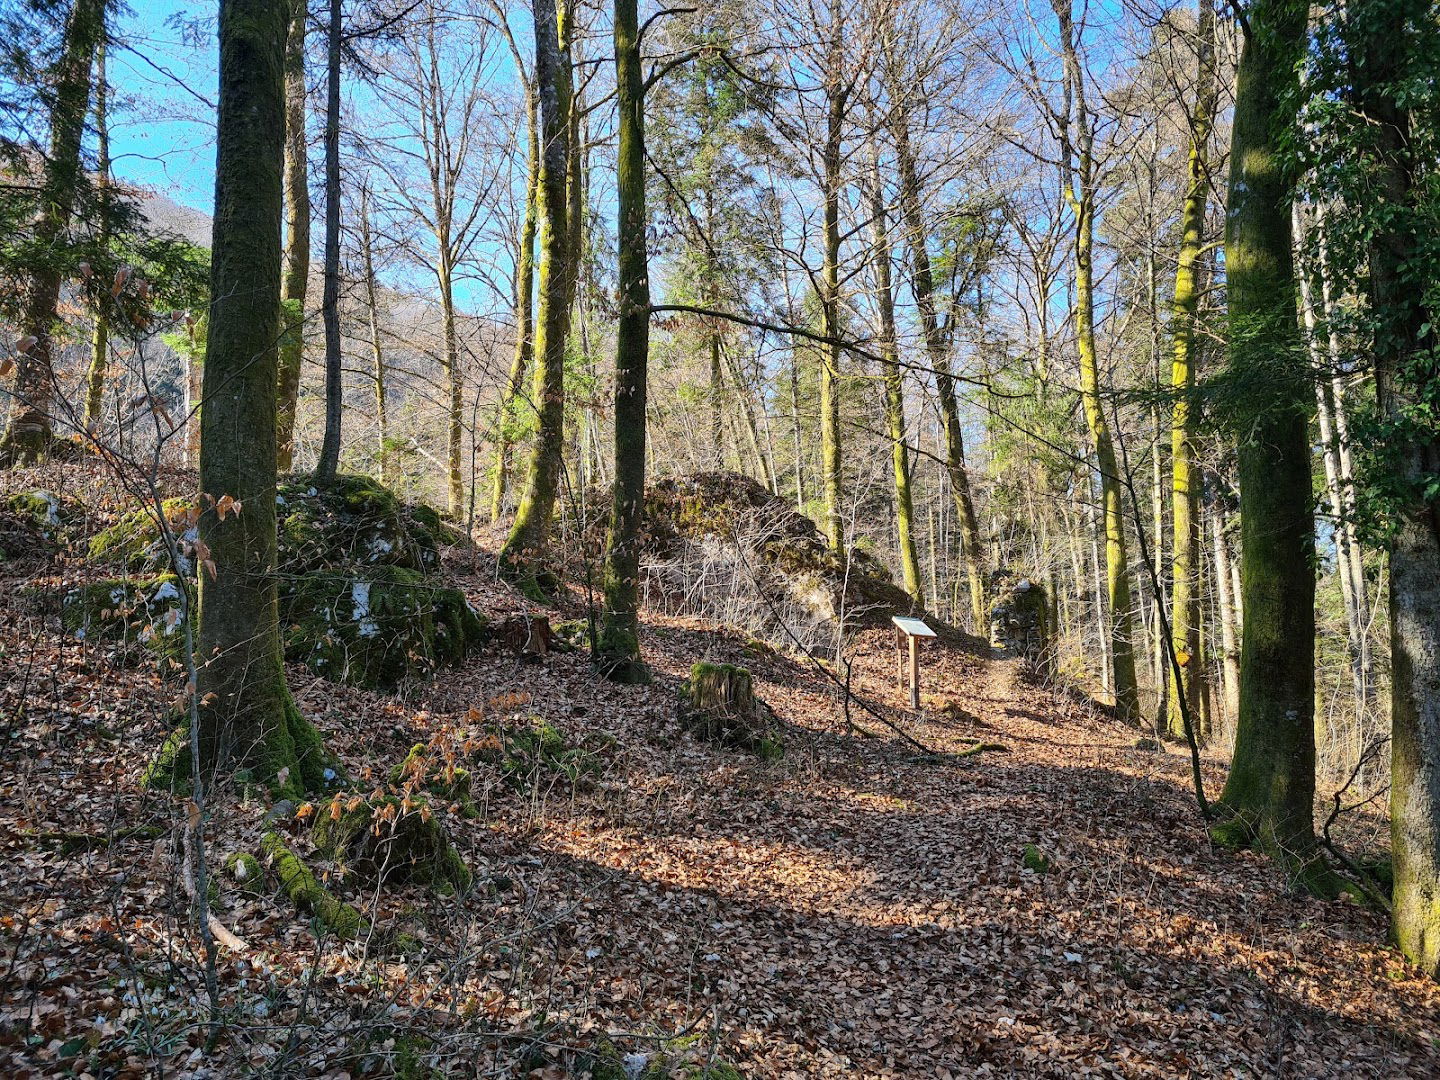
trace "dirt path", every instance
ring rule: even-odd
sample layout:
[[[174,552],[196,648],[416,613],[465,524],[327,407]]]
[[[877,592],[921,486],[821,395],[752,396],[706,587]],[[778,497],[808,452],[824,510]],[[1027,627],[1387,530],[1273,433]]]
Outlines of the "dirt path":
[[[762,690],[791,724],[786,762],[774,769],[651,730],[647,749],[633,748],[628,795],[605,812],[537,826],[548,863],[566,868],[547,882],[559,903],[578,888],[592,895],[563,934],[588,974],[568,988],[591,996],[589,1016],[679,1030],[713,1027],[729,1056],[754,1076],[1372,1076],[1436,1076],[1437,994],[1384,950],[1381,920],[1343,905],[1284,897],[1263,861],[1211,850],[1195,816],[1182,754],[1134,750],[1134,733],[1101,723],[1023,683],[1013,663],[955,651],[929,658],[928,680],[949,708],[918,724],[899,711],[886,634],[862,639],[853,683],[927,745],[958,752],[979,738],[1009,747],[949,766],[919,759],[904,743],[846,737],[833,694],[813,672],[784,660],[756,662]],[[677,674],[699,638],[674,628],[658,636],[662,663]],[[1027,843],[1050,867],[1039,874],[1022,865]]]

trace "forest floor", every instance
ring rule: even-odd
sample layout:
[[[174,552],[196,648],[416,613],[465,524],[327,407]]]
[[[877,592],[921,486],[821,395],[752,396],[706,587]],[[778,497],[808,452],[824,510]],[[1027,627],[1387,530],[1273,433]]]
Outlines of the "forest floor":
[[[415,742],[510,714],[546,718],[602,761],[600,777],[574,786],[558,777],[521,791],[476,766],[477,816],[443,815],[480,886],[460,899],[398,889],[352,898],[377,924],[414,933],[425,951],[405,958],[318,940],[285,899],[222,890],[215,913],[249,947],[217,957],[221,1036],[207,1049],[205,970],[176,880],[172,850],[184,803],[140,790],[138,776],[161,737],[175,688],[153,665],[62,637],[46,599],[87,572],[64,556],[0,563],[5,752],[0,781],[0,1075],[182,1076],[586,1076],[584,1052],[609,1042],[636,1071],[665,1059],[678,1077],[723,1059],[747,1077],[1432,1077],[1440,1074],[1440,988],[1418,977],[1385,942],[1384,918],[1352,904],[1292,895],[1266,860],[1212,848],[1194,807],[1187,756],[1178,748],[1136,749],[1137,736],[1079,701],[1026,683],[1015,663],[974,642],[938,645],[925,654],[925,709],[912,715],[896,685],[889,634],[870,630],[853,643],[854,719],[878,738],[847,730],[839,687],[815,662],[772,652],[714,625],[652,614],[643,628],[654,685],[624,688],[596,680],[582,651],[531,664],[496,648],[398,698],[335,685],[291,669],[297,699],[356,778],[383,775]],[[676,725],[676,686],[696,660],[744,664],[782,721],[786,753],[777,763],[696,742]],[[265,802],[233,798],[210,806],[206,837],[212,865],[258,838]],[[535,608],[496,582],[485,543],[447,563],[476,606],[493,616]],[[150,822],[156,831],[68,854],[40,841],[47,830],[105,834]],[[1218,792],[1224,770],[1207,760],[1206,783]],[[960,758],[978,739],[1005,747]],[[887,724],[940,754],[921,753]],[[1384,823],[1356,823],[1366,838]]]

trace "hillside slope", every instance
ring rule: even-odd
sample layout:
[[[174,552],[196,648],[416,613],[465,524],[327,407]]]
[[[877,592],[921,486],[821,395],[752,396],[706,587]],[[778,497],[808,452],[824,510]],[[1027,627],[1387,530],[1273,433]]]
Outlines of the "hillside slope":
[[[619,688],[593,678],[583,651],[525,658],[500,644],[398,697],[336,685],[291,669],[299,701],[354,777],[375,784],[418,741],[442,745],[458,731],[535,717],[555,726],[585,768],[528,772],[472,763],[473,816],[436,806],[477,880],[469,894],[442,898],[411,887],[349,894],[367,918],[415,943],[407,953],[320,941],[284,898],[244,892],[222,874],[215,912],[247,949],[219,951],[218,992],[226,1024],[215,1048],[204,1052],[207,992],[172,857],[185,805],[136,786],[176,688],[151,666],[60,635],[48,596],[86,571],[63,554],[50,561],[30,555],[0,563],[5,676],[0,695],[9,746],[0,790],[0,942],[0,1073],[141,1076],[162,1059],[168,1075],[416,1075],[572,1077],[631,1074],[690,1076],[722,1060],[747,1077],[1192,1076],[1428,1077],[1440,1073],[1440,988],[1414,976],[1384,944],[1384,921],[1349,905],[1286,895],[1268,863],[1211,849],[1193,807],[1181,753],[1135,749],[1135,733],[1024,682],[1011,661],[954,642],[927,653],[924,715],[906,713],[886,630],[863,630],[853,651],[851,718],[875,737],[847,729],[839,686],[820,667],[695,620],[651,616],[644,629],[655,685]],[[700,659],[747,665],[781,720],[786,755],[777,763],[695,742],[675,722],[676,685]],[[493,621],[514,613],[573,618],[578,609],[537,609],[494,581],[490,551],[451,549],[448,574]],[[254,792],[214,805],[205,826],[211,866],[255,843],[269,804]],[[304,830],[280,816],[300,846]]]

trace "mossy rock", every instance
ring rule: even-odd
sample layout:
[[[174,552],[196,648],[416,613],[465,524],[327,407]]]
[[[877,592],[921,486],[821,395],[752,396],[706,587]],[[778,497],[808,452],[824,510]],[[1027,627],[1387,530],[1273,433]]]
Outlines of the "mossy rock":
[[[439,568],[437,540],[455,541],[459,538],[430,507],[405,505],[391,491],[366,476],[340,475],[332,484],[319,489],[304,478],[290,478],[279,486],[276,493],[278,568],[282,575],[297,575],[318,569],[398,567],[429,574]],[[141,507],[90,539],[90,557],[139,572],[169,569],[169,562],[152,509]],[[183,548],[198,539],[196,506],[192,498],[165,499],[161,510]],[[195,572],[188,561],[179,567],[183,573]]]
[[[264,891],[265,874],[263,864],[253,855],[243,852],[231,853],[224,863],[225,873],[242,891],[258,895]]]
[[[723,746],[755,750],[769,761],[783,753],[783,748],[774,736],[775,717],[772,710],[754,694],[752,678],[747,669],[727,664],[702,663],[693,664],[689,678],[679,687],[677,713],[682,726],[701,739]]]
[[[171,570],[170,561],[155,514],[150,507],[142,507],[123,516],[116,523],[94,535],[89,542],[90,559],[139,573],[152,573]],[[198,539],[198,513],[193,498],[171,498],[163,501],[160,508],[173,535],[180,541],[178,569],[184,574],[193,574],[194,567],[187,553],[188,547]]]
[[[316,847],[330,859],[367,882],[422,885],[443,893],[464,891],[472,882],[472,873],[453,847],[441,822],[422,797],[382,796],[373,800],[359,795],[340,795],[317,810],[312,835]]]
[[[81,586],[68,592],[62,601],[61,620],[64,631],[75,639],[141,645],[163,656],[180,657],[184,648],[182,584],[173,575],[164,574],[153,577],[108,579]]]
[[[301,911],[313,916],[318,929],[348,940],[358,935],[364,923],[360,913],[351,905],[339,900],[322,885],[302,860],[284,842],[276,832],[267,832],[262,839],[262,849],[280,885],[281,890]]]
[[[1022,863],[1025,869],[1037,874],[1048,874],[1052,868],[1051,861],[1035,843],[1028,843],[1023,847],[1022,858]]]
[[[84,517],[83,509],[74,501],[57,495],[47,490],[37,489],[10,495],[5,501],[5,507],[19,518],[37,530],[47,540],[53,542],[58,541],[75,529]]]
[[[444,528],[434,510],[406,506],[390,491],[368,476],[342,475],[321,488],[300,477],[281,484],[276,497],[279,534],[279,564],[282,573],[301,574],[314,570],[344,567],[397,567],[425,573],[438,569],[437,533]]]
[[[461,591],[431,584],[417,570],[387,565],[367,571],[363,577],[339,571],[316,571],[280,581],[280,618],[286,658],[335,681],[371,688],[391,689],[416,676],[427,676],[438,667],[457,663],[486,639],[486,620],[472,609]]]

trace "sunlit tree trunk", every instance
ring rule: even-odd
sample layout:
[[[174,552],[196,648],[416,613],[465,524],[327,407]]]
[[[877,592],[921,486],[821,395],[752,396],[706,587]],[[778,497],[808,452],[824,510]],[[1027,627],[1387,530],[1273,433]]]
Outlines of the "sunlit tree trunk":
[[[1181,213],[1181,235],[1172,308],[1172,388],[1175,396],[1172,411],[1172,545],[1171,645],[1179,665],[1168,665],[1171,680],[1169,726],[1171,734],[1184,736],[1182,699],[1191,718],[1198,716],[1199,696],[1193,675],[1198,669],[1200,605],[1198,601],[1199,561],[1199,473],[1195,460],[1192,400],[1197,364],[1196,324],[1199,305],[1200,261],[1205,242],[1204,229],[1210,183],[1208,148],[1218,89],[1214,60],[1215,14],[1212,0],[1200,0],[1196,38],[1199,50],[1196,103],[1190,118],[1191,138],[1187,168],[1187,186]],[[1181,671],[1177,685],[1175,667]]]
[[[537,431],[528,471],[527,486],[500,558],[502,572],[513,581],[539,587],[538,562],[545,546],[559,488],[564,436],[564,374],[566,343],[570,318],[569,265],[572,255],[567,208],[567,181],[571,151],[569,140],[571,77],[569,53],[561,47],[554,0],[535,0],[536,82],[539,103],[541,139],[539,265],[538,278],[539,294],[532,393],[538,413]]]
[[[646,449],[646,401],[650,305],[648,270],[644,126],[644,92],[636,0],[614,0],[614,24],[618,118],[617,183],[618,207],[618,278],[619,318],[617,334],[614,442],[615,478],[604,574],[605,609],[599,636],[597,662],[602,672],[623,682],[647,681],[648,676],[640,657],[638,634],[640,534],[644,505]]]
[[[1392,675],[1392,729],[1391,838],[1394,873],[1392,931],[1400,950],[1429,976],[1440,979],[1440,502],[1433,481],[1440,472],[1440,443],[1432,420],[1416,419],[1416,407],[1440,380],[1432,316],[1425,306],[1437,274],[1423,256],[1430,226],[1428,210],[1416,204],[1429,197],[1423,172],[1431,164],[1412,143],[1410,114],[1398,99],[1423,62],[1409,53],[1434,10],[1418,0],[1354,0],[1345,14],[1351,29],[1350,53],[1357,58],[1356,100],[1367,127],[1365,152],[1376,197],[1386,209],[1369,238],[1368,261],[1377,394],[1381,410],[1392,426],[1401,475],[1390,554],[1390,603]]]
[[[95,71],[94,110],[97,145],[96,181],[100,194],[100,214],[99,237],[102,246],[108,242],[109,193],[111,169],[107,113],[108,89],[106,74],[106,44],[103,33],[96,49]],[[86,429],[94,431],[99,421],[109,360],[109,325],[107,315],[97,304],[92,313],[93,324],[91,346],[91,358],[86,377],[86,392],[83,418]]]
[[[839,205],[843,180],[840,173],[844,118],[850,89],[841,82],[844,59],[843,23],[839,3],[831,3],[832,36],[826,92],[827,109],[826,136],[823,155],[824,253],[820,289],[823,332],[830,340],[822,346],[819,391],[822,481],[825,498],[825,532],[835,553],[843,559],[846,545],[843,518],[843,457],[840,423],[840,383],[841,349],[837,341],[841,337],[839,265],[840,247]]]
[[[339,310],[340,270],[340,206],[341,184],[339,145],[342,24],[341,0],[330,0],[327,32],[326,99],[324,138],[325,162],[325,225],[322,312],[325,342],[324,427],[322,444],[315,473],[317,484],[332,482],[338,470],[343,412],[343,373]],[[452,458],[452,476],[458,463]]]
[[[532,361],[534,345],[534,316],[535,244],[537,227],[540,157],[537,106],[533,90],[527,90],[527,137],[528,147],[525,209],[519,238],[516,264],[515,301],[516,340],[512,364],[501,401],[490,508],[491,522],[497,522],[503,514],[512,449],[520,428],[521,404],[519,400]],[[529,409],[523,409],[524,416],[530,414]]]
[[[35,232],[36,250],[61,250],[69,227],[82,177],[81,147],[90,98],[92,65],[105,32],[105,0],[75,0],[66,22],[61,54],[53,71],[54,78],[49,120],[50,144],[44,167]],[[29,344],[20,350],[7,429],[0,443],[0,463],[9,465],[30,463],[44,456],[52,440],[55,385],[53,362],[63,273],[57,261],[49,260],[30,273],[22,308],[22,336]]]
[[[922,209],[922,194],[906,116],[900,110],[892,123],[900,185],[899,198],[910,256],[912,290],[919,313],[928,364],[934,374],[944,428],[946,468],[960,528],[973,626],[977,632],[984,632],[986,613],[984,553],[971,489],[947,340],[938,318],[936,292],[927,242],[928,233]]]
[[[374,265],[373,236],[370,212],[369,187],[367,182],[361,186],[360,224],[360,239],[372,360],[380,474],[382,483],[389,484],[391,480],[386,366],[380,327],[378,284]]]
[[[1233,723],[1238,716],[1239,700],[1239,643],[1229,541],[1225,526],[1225,516],[1217,504],[1210,511],[1211,540],[1216,584],[1216,613],[1220,634],[1224,712],[1227,721]]]
[[[892,256],[886,211],[877,164],[871,189],[871,207],[875,276],[875,301],[880,323],[880,349],[883,361],[884,409],[891,448],[898,546],[905,589],[917,603],[923,603],[920,573],[913,532],[914,513],[905,415],[903,370],[899,363],[892,276]]]
[[[311,206],[308,184],[308,154],[306,138],[307,98],[305,59],[308,0],[289,0],[289,21],[284,60],[285,121],[284,193],[285,243],[281,298],[282,302],[277,407],[278,469],[287,473],[293,466],[294,434],[303,361],[305,303],[308,289],[310,264]]]
[[[1241,498],[1242,578],[1245,624],[1241,652],[1240,703],[1232,765],[1219,808],[1230,817],[1216,829],[1224,842],[1249,844],[1276,857],[1290,874],[1316,888],[1327,888],[1314,840],[1314,548],[1308,415],[1314,397],[1299,337],[1290,212],[1291,176],[1280,155],[1296,117],[1283,111],[1295,94],[1296,64],[1307,34],[1307,6],[1298,0],[1257,0],[1249,9],[1237,75],[1226,234],[1230,366],[1236,377],[1258,379],[1260,398],[1237,404],[1247,414],[1233,418],[1243,433],[1237,454]]]
[[[283,142],[285,127],[282,64],[289,7],[287,0],[221,0],[219,20],[220,71],[217,128],[216,190],[211,272],[211,295],[202,418],[199,534],[214,570],[200,572],[200,625],[196,652],[201,768],[206,773],[249,767],[258,780],[270,780],[286,769],[289,788],[320,786],[324,764],[318,735],[299,714],[285,682],[277,613],[276,564],[276,380],[280,295]]]
[[[1139,724],[1140,708],[1134,656],[1134,618],[1128,568],[1121,482],[1110,425],[1101,388],[1094,324],[1094,282],[1093,253],[1095,213],[1093,126],[1085,91],[1085,72],[1079,56],[1069,0],[1051,0],[1060,26],[1061,50],[1065,68],[1067,110],[1060,124],[1064,195],[1074,217],[1075,299],[1075,330],[1080,369],[1080,387],[1087,424],[1095,450],[1101,488],[1107,586],[1110,619],[1108,636],[1116,714],[1123,722]]]

